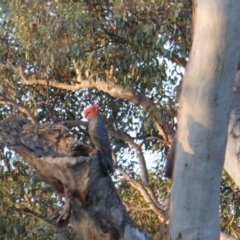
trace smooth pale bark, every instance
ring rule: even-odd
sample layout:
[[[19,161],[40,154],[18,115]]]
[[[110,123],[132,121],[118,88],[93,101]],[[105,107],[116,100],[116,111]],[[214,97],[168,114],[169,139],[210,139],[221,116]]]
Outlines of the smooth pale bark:
[[[228,234],[223,232],[221,232],[220,236],[220,240],[235,240],[238,238],[235,238]]]
[[[228,130],[228,138],[225,157],[225,161],[224,168],[228,173],[235,183],[239,190],[240,188],[240,69],[238,69],[235,80],[233,91],[233,104],[230,119]]]
[[[220,230],[219,225],[219,211],[221,174],[224,160],[227,138],[227,133],[232,100],[232,92],[234,80],[236,73],[239,56],[240,42],[240,0],[197,0],[193,2],[194,14],[194,37],[189,62],[186,69],[180,101],[180,106],[178,118],[178,127],[176,148],[175,155],[175,162],[170,209],[170,226],[169,239],[208,239],[210,240],[219,239]]]

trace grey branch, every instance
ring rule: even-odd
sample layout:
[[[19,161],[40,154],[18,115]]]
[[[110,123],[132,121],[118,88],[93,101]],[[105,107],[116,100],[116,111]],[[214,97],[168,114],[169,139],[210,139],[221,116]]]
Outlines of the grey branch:
[[[22,118],[9,118],[0,122],[0,145],[7,147],[13,150],[24,158],[51,187],[59,194],[66,197],[66,204],[59,214],[58,223],[59,227],[71,224],[76,233],[83,239],[87,240],[96,239],[100,240],[107,239],[111,240],[124,239],[128,240],[133,239],[147,240],[145,239],[152,239],[132,221],[120,199],[111,178],[104,176],[101,170],[101,162],[97,153],[87,146],[75,140],[69,133],[67,128],[61,125],[51,124],[47,123],[40,126]]]
[[[109,135],[113,136],[115,138],[120,139],[129,145],[129,147],[135,150],[136,152],[139,163],[141,169],[142,183],[141,188],[140,185],[132,184],[132,186],[139,190],[140,189],[142,189],[141,193],[145,193],[143,194],[142,194],[144,198],[147,202],[152,204],[152,206],[156,206],[156,208],[152,207],[152,209],[155,209],[155,214],[156,212],[161,219],[162,217],[162,213],[161,211],[157,211],[157,208],[160,208],[160,206],[153,191],[148,179],[148,173],[145,160],[144,155],[141,148],[141,143],[140,145],[135,143],[133,139],[125,133],[123,132],[117,132],[112,130],[108,130]],[[68,127],[71,128],[81,125],[86,126],[87,124],[86,122],[79,120],[69,120],[62,122],[63,125]],[[127,175],[129,180],[132,182],[134,181],[125,171],[125,176]]]
[[[0,99],[0,105],[11,105],[13,106],[18,110],[23,113],[27,115],[27,116],[31,121],[32,123],[36,123],[36,120],[34,116],[32,115],[28,109],[18,104],[14,101],[11,99],[6,98],[2,97]]]

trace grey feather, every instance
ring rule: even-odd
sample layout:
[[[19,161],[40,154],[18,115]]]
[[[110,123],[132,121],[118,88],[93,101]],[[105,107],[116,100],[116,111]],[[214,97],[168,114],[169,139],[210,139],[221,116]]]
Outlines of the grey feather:
[[[107,173],[113,173],[113,165],[111,149],[110,143],[106,126],[103,117],[102,117],[99,112],[94,118],[89,119],[89,134],[93,143],[97,149],[101,152],[101,159],[103,167],[103,170]]]

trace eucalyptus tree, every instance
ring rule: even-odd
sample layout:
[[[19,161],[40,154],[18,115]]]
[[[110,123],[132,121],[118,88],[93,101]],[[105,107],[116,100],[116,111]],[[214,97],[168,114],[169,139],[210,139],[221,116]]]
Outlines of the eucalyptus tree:
[[[48,122],[65,125],[70,129],[72,135],[82,143],[91,145],[81,113],[85,106],[94,102],[98,103],[102,113],[107,121],[116,163],[116,172],[113,179],[126,207],[136,222],[144,227],[152,235],[157,234],[164,213],[162,203],[170,188],[170,182],[163,177],[166,156],[176,129],[176,114],[178,106],[177,97],[183,72],[188,60],[192,37],[191,0],[176,1],[158,0],[149,2],[141,1],[30,1],[9,0],[2,9],[0,39],[1,120],[21,116],[29,119],[32,124],[43,124]],[[24,222],[11,222],[12,226],[24,226],[12,232],[3,224],[3,234],[21,234],[24,238],[35,227],[24,221],[28,216],[33,216],[36,222],[35,226],[39,231],[34,233],[34,237],[50,239],[55,237],[57,233],[53,230],[54,220],[48,220],[62,204],[62,198],[53,193],[47,184],[39,183],[38,177],[20,160],[6,148],[2,148],[2,174],[5,186],[12,178],[19,164],[19,178],[15,178],[14,185],[22,177],[21,170],[26,168],[31,185],[20,187],[21,191],[17,200],[9,193],[2,191],[3,198],[8,199],[9,211],[3,206],[10,222],[13,214]],[[223,206],[226,211],[222,222],[223,230],[237,234],[239,205],[234,203],[238,197],[232,182],[229,188],[225,181],[222,185],[222,194],[231,193],[236,199],[224,199]],[[234,211],[227,207],[226,201],[230,201]],[[21,211],[17,211],[16,203],[21,202]],[[40,187],[38,191],[33,191],[38,181]],[[74,237],[70,228],[67,236]],[[45,211],[39,208],[40,205],[46,207]],[[46,201],[55,207],[50,208]],[[66,192],[60,191],[63,197]],[[40,192],[46,193],[44,198]],[[232,178],[231,171],[227,170]],[[238,182],[233,178],[238,187]]]

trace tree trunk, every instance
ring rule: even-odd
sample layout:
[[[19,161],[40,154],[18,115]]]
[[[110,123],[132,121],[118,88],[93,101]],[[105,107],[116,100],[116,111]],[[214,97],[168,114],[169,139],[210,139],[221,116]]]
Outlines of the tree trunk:
[[[169,239],[219,239],[219,219],[220,185],[226,145],[229,117],[231,108],[233,84],[237,69],[237,63],[239,58],[240,40],[240,0],[197,0],[193,2],[195,14],[194,19],[194,35],[190,58],[183,81],[183,86],[180,101],[180,106],[178,118],[178,128],[176,137],[175,164],[173,177],[172,194],[170,206],[170,226]]]
[[[24,158],[37,172],[47,182],[51,185],[56,192],[66,198],[66,202],[58,217],[58,228],[63,227],[70,223],[75,232],[84,240],[116,240],[120,239],[129,240],[148,240],[151,238],[132,221],[121,201],[113,183],[110,177],[103,174],[101,170],[101,162],[97,152],[73,139],[64,126],[60,125],[55,125],[47,123],[42,126],[31,124],[29,120],[18,118],[9,118],[0,122],[0,147],[7,147],[13,150]]]
[[[239,190],[240,188],[240,67],[239,65],[238,70],[236,76],[233,91],[233,102],[228,131],[228,138],[225,157],[225,161],[224,168],[228,173],[235,183]]]
[[[235,238],[228,234],[223,232],[221,232],[220,235],[220,240],[235,240],[238,238]]]

